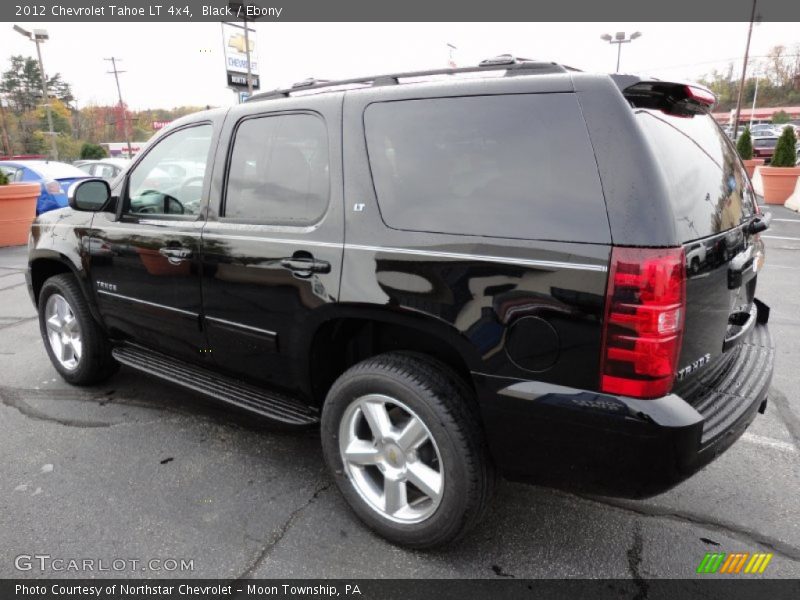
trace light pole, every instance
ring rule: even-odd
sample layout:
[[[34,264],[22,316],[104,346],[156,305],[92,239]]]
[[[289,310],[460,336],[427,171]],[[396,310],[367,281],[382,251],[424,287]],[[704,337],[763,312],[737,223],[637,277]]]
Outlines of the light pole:
[[[755,80],[755,86],[754,95],[749,123],[749,128],[752,133],[752,128],[757,98],[759,82],[759,76],[758,72],[754,72]]]
[[[448,50],[448,68],[456,68],[456,63],[454,59],[454,53],[457,49],[457,47],[451,43],[446,43]]]
[[[625,32],[617,32],[613,38],[608,34],[603,34],[600,38],[612,44],[616,44],[618,47],[617,61],[616,68],[616,72],[619,72],[620,65],[621,51],[622,44],[630,43],[642,35],[641,32],[636,31],[627,38]]]
[[[46,109],[49,130],[48,132],[51,142],[51,151],[54,160],[58,160],[58,153],[53,126],[52,113],[47,90],[46,75],[44,69],[41,51],[40,44],[50,38],[47,31],[43,29],[34,29],[32,33],[17,25],[13,25],[13,29],[22,35],[34,42],[36,46],[40,70],[43,99]]]

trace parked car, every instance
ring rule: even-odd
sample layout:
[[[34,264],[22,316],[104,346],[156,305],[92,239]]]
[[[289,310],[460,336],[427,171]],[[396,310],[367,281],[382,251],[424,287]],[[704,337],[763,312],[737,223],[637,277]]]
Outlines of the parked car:
[[[39,217],[32,228],[27,280],[47,352],[56,371],[68,382],[83,386],[107,379],[122,364],[289,426],[319,427],[325,461],[344,498],[364,522],[392,542],[418,548],[449,543],[473,527],[487,508],[497,473],[506,477],[630,496],[654,494],[693,474],[735,442],[766,405],[774,358],[766,306],[755,298],[769,216],[760,213],[736,150],[708,113],[715,97],[705,88],[629,76],[584,74],[553,63],[518,60],[505,56],[472,67],[305,84],[256,95],[244,104],[183,117],[159,133],[113,186],[96,178],[73,187],[71,214]]]
[[[0,167],[6,174],[11,182],[40,182],[42,190],[37,202],[36,215],[67,206],[67,192],[71,184],[82,179],[86,179],[90,177],[87,173],[69,164],[53,161],[31,160],[23,161],[0,161]]]
[[[754,124],[751,128],[751,132],[752,136],[775,136],[776,126],[770,123],[763,123],[761,124]]]
[[[772,136],[754,137],[752,138],[753,152],[753,158],[763,158],[768,165],[769,162],[774,154],[778,139],[778,137],[771,135]]]
[[[76,161],[72,164],[84,171],[93,177],[99,177],[111,182],[126,168],[130,161],[128,159],[110,158],[95,160],[82,160]]]

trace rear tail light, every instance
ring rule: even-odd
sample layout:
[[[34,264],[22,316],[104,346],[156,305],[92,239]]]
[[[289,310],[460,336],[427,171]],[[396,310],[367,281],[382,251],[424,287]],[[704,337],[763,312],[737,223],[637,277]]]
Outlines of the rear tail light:
[[[54,180],[50,180],[44,184],[45,190],[50,194],[60,194],[62,191],[60,186],[58,182]]]
[[[653,398],[665,395],[672,389],[681,345],[685,313],[685,259],[683,248],[652,249],[615,247],[612,251],[606,298],[602,345],[600,390],[604,392],[640,398]]]

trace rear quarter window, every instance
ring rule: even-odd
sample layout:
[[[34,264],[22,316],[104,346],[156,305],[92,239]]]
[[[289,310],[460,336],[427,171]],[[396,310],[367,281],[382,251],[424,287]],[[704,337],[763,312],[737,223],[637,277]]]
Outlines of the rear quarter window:
[[[754,213],[753,199],[746,182],[746,175],[731,143],[709,115],[698,115],[689,118],[669,115],[659,111],[636,109],[636,118],[649,141],[659,166],[664,173],[679,239],[684,242],[711,236],[736,226]]]
[[[404,230],[509,238],[609,243],[610,237],[607,216],[595,159],[575,94],[520,94],[408,100],[373,103],[364,111],[365,133],[374,185],[382,218],[388,227]]]

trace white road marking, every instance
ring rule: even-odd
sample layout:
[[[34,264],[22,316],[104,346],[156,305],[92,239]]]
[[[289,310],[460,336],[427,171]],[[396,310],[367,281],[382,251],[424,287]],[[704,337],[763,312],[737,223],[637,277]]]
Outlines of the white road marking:
[[[786,219],[774,218],[770,221],[777,222],[789,222],[800,223],[800,219]]]
[[[778,450],[784,452],[793,453],[797,453],[798,449],[793,444],[772,438],[761,436],[747,432],[742,435],[742,440],[758,445]]]
[[[761,238],[764,239],[772,239],[785,240],[789,240],[800,241],[800,238],[796,237],[773,236],[768,236],[762,235]]]

